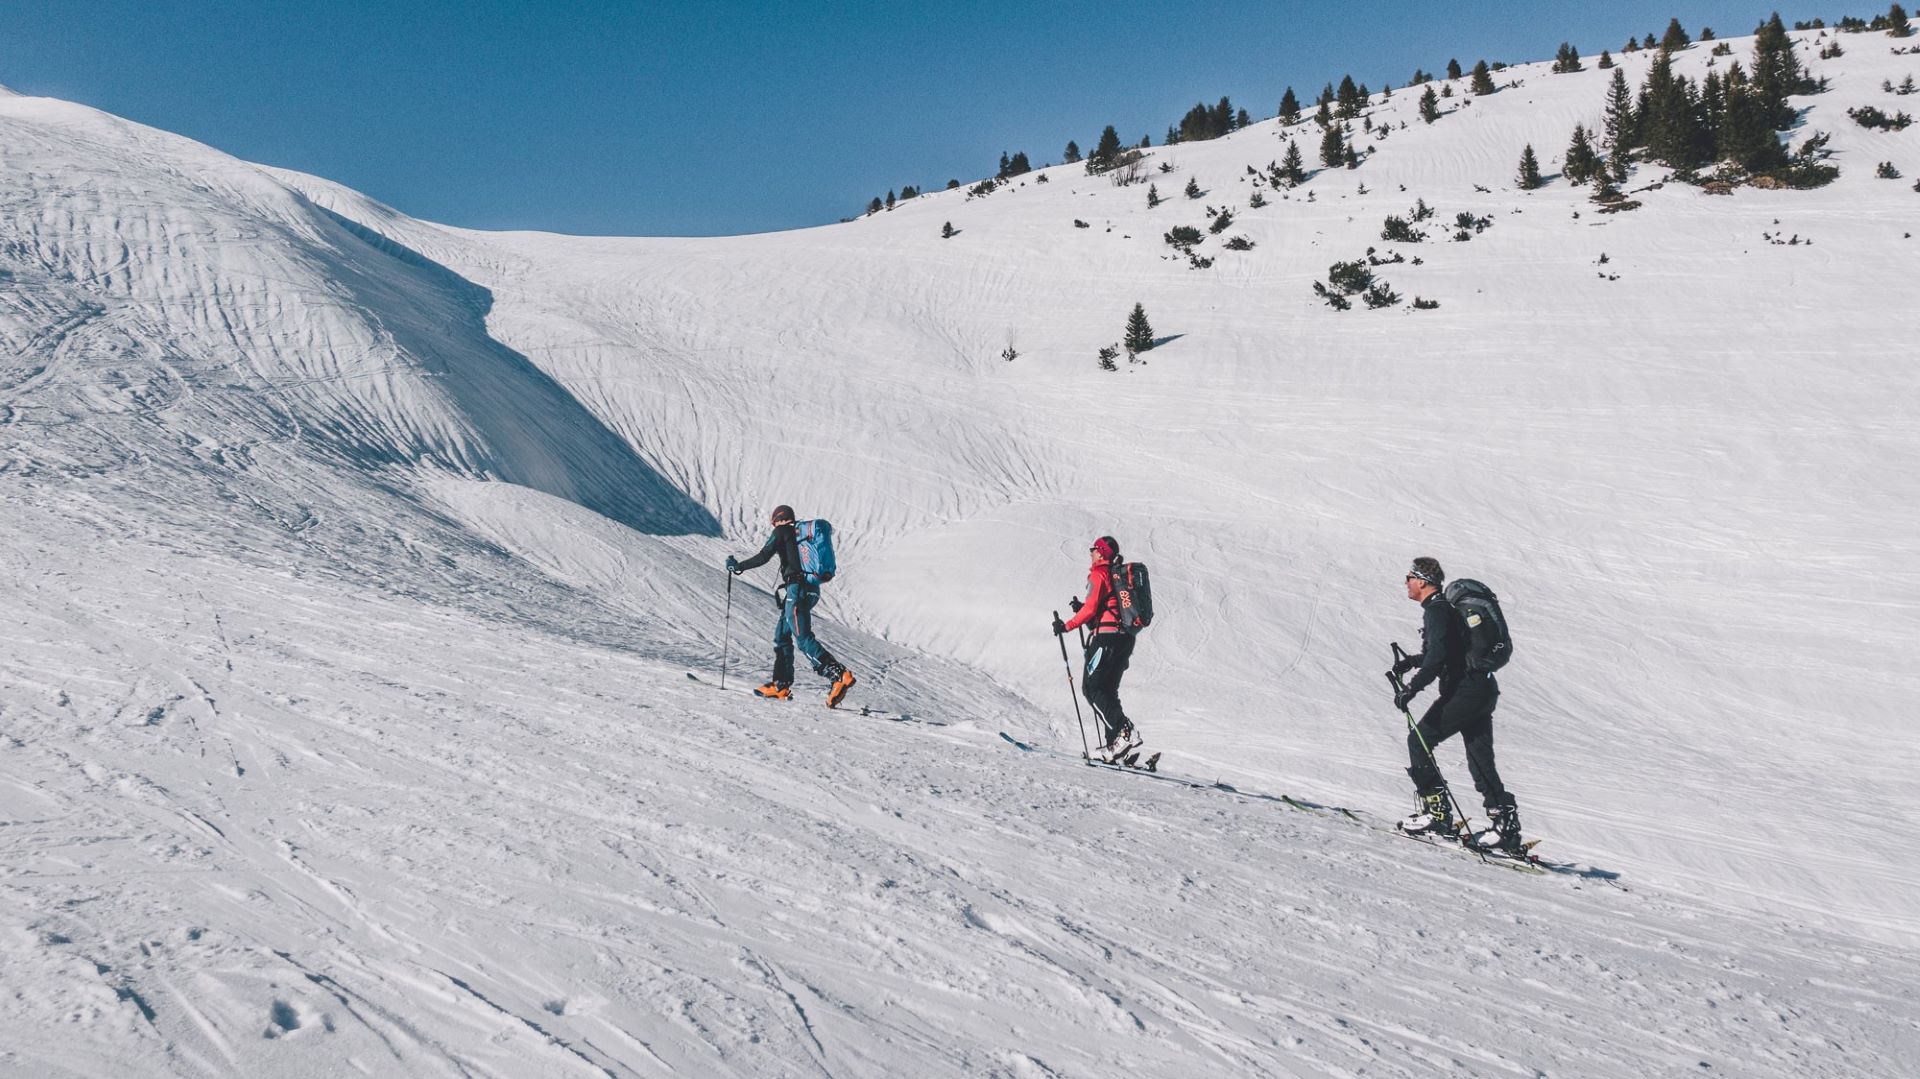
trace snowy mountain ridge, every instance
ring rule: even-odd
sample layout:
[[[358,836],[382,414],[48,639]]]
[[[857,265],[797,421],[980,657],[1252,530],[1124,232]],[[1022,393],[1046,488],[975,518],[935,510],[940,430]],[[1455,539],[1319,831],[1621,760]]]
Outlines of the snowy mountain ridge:
[[[199,144],[69,103],[0,93],[0,566],[9,585],[0,692],[0,894],[14,997],[0,1009],[0,1070],[29,1074],[1009,1074],[1648,1074],[1898,1075],[1919,1049],[1912,856],[1920,799],[1904,694],[1914,672],[1912,275],[1920,194],[1873,175],[1879,160],[1920,176],[1920,131],[1868,131],[1845,116],[1920,64],[1883,36],[1847,35],[1839,58],[1795,33],[1806,66],[1828,79],[1793,136],[1828,130],[1842,175],[1829,189],[1708,195],[1638,167],[1632,212],[1598,215],[1583,188],[1512,189],[1513,162],[1530,142],[1550,175],[1574,123],[1597,119],[1606,73],[1519,65],[1428,127],[1408,90],[1369,102],[1375,152],[1251,207],[1255,176],[1315,126],[1268,122],[1147,155],[1163,204],[1071,165],[1043,169],[985,197],[933,192],[861,221],[792,233],[700,240],[478,233],[419,221],[328,181],[239,161]],[[1503,770],[1545,852],[1590,869],[1536,880],[1395,840],[1372,827],[1405,810],[1404,725],[1383,694],[1388,642],[1417,632],[1399,577],[1417,553],[1499,589],[1519,640],[1496,720]],[[1105,532],[1154,569],[1160,608],[1123,693],[1170,770],[1242,793],[1114,775],[1009,747],[998,735],[1079,753],[1048,614],[1083,587],[1086,540]],[[756,548],[774,502],[833,519],[843,545],[821,632],[863,678],[852,699],[910,721],[753,701],[771,622],[763,579],[725,587],[721,559]],[[1370,248],[1407,258],[1378,272],[1438,310],[1330,311],[1309,286]],[[1416,203],[1493,220],[1469,242],[1384,243],[1380,222]],[[1164,341],[1114,374],[1094,364],[1139,301]],[[1234,210],[1197,270],[1161,237]],[[731,602],[729,693],[713,686]],[[1714,59],[1699,46],[1675,59],[1692,76]],[[1457,746],[1441,762],[1471,801]],[[1637,84],[1650,56],[1616,57]]]

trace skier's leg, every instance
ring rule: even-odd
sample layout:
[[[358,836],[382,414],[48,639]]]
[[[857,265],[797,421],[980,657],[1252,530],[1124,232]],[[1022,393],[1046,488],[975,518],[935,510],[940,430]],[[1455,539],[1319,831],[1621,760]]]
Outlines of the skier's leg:
[[[793,628],[793,635],[800,651],[807,656],[815,673],[830,676],[837,673],[837,663],[814,634],[811,622],[811,612],[818,598],[818,590],[802,585],[795,585],[790,588],[789,610]]]
[[[1417,724],[1417,731],[1410,731],[1407,739],[1410,764],[1408,772],[1414,783],[1417,794],[1424,796],[1438,792],[1444,787],[1444,779],[1431,750],[1436,752],[1440,742],[1458,731],[1448,723],[1448,706],[1451,702],[1451,698],[1440,698],[1432,703]]]
[[[1118,718],[1119,712],[1113,674],[1112,654],[1105,641],[1095,638],[1086,649],[1082,688],[1082,693],[1094,713],[1100,729],[1100,741],[1103,746],[1110,744],[1119,730]]]
[[[792,683],[794,675],[794,638],[792,616],[794,598],[792,589],[788,589],[774,632],[774,662],[772,678],[773,684],[784,687]]]
[[[1111,644],[1112,656],[1109,662],[1111,683],[1110,696],[1112,707],[1111,716],[1119,731],[1133,733],[1133,723],[1125,713],[1119,695],[1120,683],[1129,667],[1135,640],[1133,636],[1121,636],[1113,639]]]
[[[1497,691],[1476,687],[1470,692],[1464,690],[1456,699],[1462,713],[1460,728],[1470,771],[1474,784],[1490,814],[1495,809],[1512,806],[1513,802],[1498,773],[1495,757],[1492,717],[1498,696]]]

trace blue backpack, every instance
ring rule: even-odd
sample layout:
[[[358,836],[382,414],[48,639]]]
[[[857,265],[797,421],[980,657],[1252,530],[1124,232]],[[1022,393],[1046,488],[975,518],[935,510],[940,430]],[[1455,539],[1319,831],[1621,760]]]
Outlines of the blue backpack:
[[[832,526],[825,518],[796,522],[795,527],[802,576],[807,583],[817,585],[830,581],[835,574],[836,564],[832,540]]]

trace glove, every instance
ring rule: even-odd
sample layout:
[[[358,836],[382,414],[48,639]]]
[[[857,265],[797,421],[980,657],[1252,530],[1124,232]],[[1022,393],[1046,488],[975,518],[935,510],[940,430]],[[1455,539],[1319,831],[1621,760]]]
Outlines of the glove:
[[[725,567],[730,573],[737,575],[741,572],[738,566],[737,559],[731,555],[726,558]]]
[[[1420,662],[1420,657],[1402,654],[1393,664],[1392,673],[1396,675],[1400,675],[1419,666]]]
[[[1056,616],[1053,619],[1051,627],[1052,631],[1055,636],[1062,636],[1067,631],[1064,622]]]
[[[1069,602],[1070,611],[1077,614],[1084,603],[1079,597],[1073,597]]]
[[[1408,711],[1411,703],[1417,694],[1417,691],[1409,688],[1403,688],[1396,693],[1394,700],[1395,706],[1402,711]]]

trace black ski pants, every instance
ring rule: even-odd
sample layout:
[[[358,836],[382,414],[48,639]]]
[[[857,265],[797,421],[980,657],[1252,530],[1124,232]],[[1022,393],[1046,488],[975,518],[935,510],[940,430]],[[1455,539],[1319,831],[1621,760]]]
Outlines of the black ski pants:
[[[1132,726],[1123,709],[1119,697],[1119,684],[1129,665],[1135,642],[1134,636],[1124,633],[1100,633],[1092,636],[1086,646],[1082,691],[1102,727],[1101,736],[1103,744],[1110,743],[1119,732]]]
[[[1499,776],[1495,761],[1492,718],[1500,694],[1497,682],[1490,672],[1469,672],[1450,692],[1442,695],[1430,706],[1417,725],[1419,734],[1409,731],[1410,775],[1420,795],[1440,792],[1443,784],[1442,774],[1427,748],[1436,752],[1443,741],[1459,733],[1462,737],[1472,779],[1487,809],[1514,804]]]

